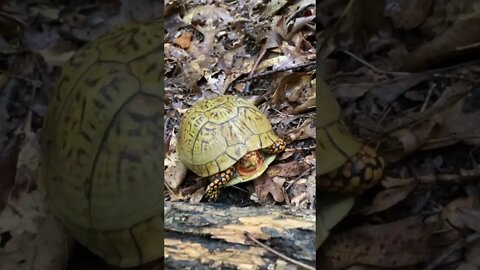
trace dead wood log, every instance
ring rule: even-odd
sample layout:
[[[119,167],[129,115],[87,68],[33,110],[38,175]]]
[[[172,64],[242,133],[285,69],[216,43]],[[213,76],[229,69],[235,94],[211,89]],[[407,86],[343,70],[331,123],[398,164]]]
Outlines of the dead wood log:
[[[194,204],[178,202],[165,202],[165,269],[278,269],[271,266],[295,266],[252,241],[245,235],[246,231],[256,239],[273,249],[291,258],[313,267],[315,266],[315,210],[296,209],[292,207],[271,206],[251,207],[236,207],[220,204]],[[293,267],[288,269],[302,269]]]

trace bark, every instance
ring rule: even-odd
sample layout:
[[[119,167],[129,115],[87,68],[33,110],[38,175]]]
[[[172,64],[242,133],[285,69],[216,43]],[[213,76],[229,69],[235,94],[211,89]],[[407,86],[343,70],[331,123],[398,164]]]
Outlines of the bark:
[[[256,244],[245,235],[246,231],[256,239],[282,254],[311,266],[315,266],[315,210],[296,209],[292,207],[269,206],[253,207],[236,207],[220,204],[196,204],[176,202],[165,202],[165,269],[268,269],[278,269],[274,267],[289,266],[283,269],[302,269]]]

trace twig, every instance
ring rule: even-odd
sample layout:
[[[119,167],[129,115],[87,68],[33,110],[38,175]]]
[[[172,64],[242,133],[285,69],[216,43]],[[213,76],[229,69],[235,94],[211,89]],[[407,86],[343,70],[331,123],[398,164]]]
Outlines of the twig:
[[[265,77],[269,76],[276,73],[283,72],[291,70],[303,68],[311,66],[313,66],[317,63],[315,62],[311,62],[309,63],[303,64],[281,68],[265,72],[250,76],[250,77],[236,81],[233,82],[238,83],[239,83],[248,81]]]
[[[254,64],[254,65],[247,78],[252,78],[254,75],[254,73],[258,65],[265,55],[266,51],[263,47],[262,50],[257,58],[257,59]],[[250,89],[251,82],[250,81],[246,83],[244,90],[248,92]]]
[[[403,75],[422,74],[432,74],[436,77],[450,77],[454,78],[453,75],[443,75],[438,73],[444,72],[463,67],[478,64],[480,63],[478,59],[457,64],[445,67],[427,70],[419,73],[397,72],[386,71],[378,68],[374,66],[350,52],[345,50],[341,51],[350,56],[363,64],[378,73],[397,75]],[[457,76],[457,79],[468,80],[468,79]],[[477,81],[471,80],[469,80],[475,82]],[[334,75],[330,77],[334,77]]]
[[[343,52],[366,66],[371,69],[378,73],[384,74],[401,75],[406,76],[412,74],[407,72],[402,72],[386,71],[378,68],[372,65],[366,61],[357,56],[350,52],[345,50],[342,50],[342,52]]]
[[[292,181],[291,182],[285,189],[287,191],[300,179],[308,174],[309,174],[313,171],[311,170],[307,170],[302,173],[302,174],[298,176]]]
[[[436,84],[434,83],[433,83],[429,90],[426,98],[425,101],[422,106],[420,110],[420,112],[421,112],[425,111],[428,105],[429,100],[430,101],[433,90],[436,88]]]
[[[0,16],[3,16],[15,21],[22,25],[23,27],[27,27],[28,26],[27,23],[13,14],[8,13],[3,11],[0,11]]]
[[[473,168],[475,169],[467,170],[461,169],[458,174],[440,174],[420,176],[403,178],[387,177],[385,182],[383,182],[384,187],[388,188],[396,186],[391,184],[392,183],[406,182],[413,181],[417,181],[423,185],[431,185],[437,183],[456,183],[468,181],[474,181],[479,178],[480,174],[480,168]]]
[[[436,268],[437,267],[452,254],[459,249],[469,244],[478,240],[480,240],[480,232],[477,232],[470,235],[466,238],[465,239],[461,239],[456,242],[448,248],[439,256],[432,261],[424,270],[432,270]]]
[[[166,184],[164,185],[168,190],[170,193],[170,194],[174,194],[173,195],[176,199],[180,199],[180,197],[175,194],[175,193],[168,184],[164,183]]]
[[[209,181],[205,178],[200,178],[202,179],[198,180],[192,185],[188,187],[181,189],[180,192],[183,195],[190,195],[200,188],[202,188],[207,185]],[[169,189],[170,191],[170,188]]]
[[[296,265],[309,270],[315,270],[315,268],[305,264],[299,261],[293,259],[284,255],[273,249],[265,245],[254,238],[247,232],[245,232],[245,236],[251,240],[258,245],[269,251],[282,258]]]

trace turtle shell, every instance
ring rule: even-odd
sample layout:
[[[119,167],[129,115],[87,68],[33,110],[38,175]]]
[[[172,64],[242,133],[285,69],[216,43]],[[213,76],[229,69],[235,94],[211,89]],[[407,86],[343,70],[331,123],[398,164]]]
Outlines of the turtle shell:
[[[82,47],[64,66],[50,102],[44,129],[45,149],[40,170],[40,185],[47,194],[47,202],[54,214],[58,216],[78,241],[112,265],[127,267],[139,265],[163,256],[163,185],[162,181],[163,169],[162,155],[163,127],[161,120],[163,116],[163,82],[162,78],[163,48],[163,24],[161,19],[144,24],[136,24],[120,28]]]
[[[180,123],[178,141],[178,151],[180,160],[191,170],[199,176],[206,177],[225,170],[233,165],[247,153],[271,146],[275,141],[279,139],[273,131],[270,123],[264,114],[251,102],[237,96],[226,95],[198,102],[186,111]]]
[[[322,175],[340,167],[350,158],[360,151],[363,145],[353,137],[344,123],[342,119],[341,109],[335,97],[326,84],[321,80],[317,80],[317,97],[318,107],[316,132],[317,156],[318,161],[317,168],[317,175]]]

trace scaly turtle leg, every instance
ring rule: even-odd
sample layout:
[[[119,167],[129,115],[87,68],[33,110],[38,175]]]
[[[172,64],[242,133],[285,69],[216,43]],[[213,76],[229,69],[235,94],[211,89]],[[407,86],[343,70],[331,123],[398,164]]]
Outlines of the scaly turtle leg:
[[[230,168],[226,170],[218,173],[212,176],[211,181],[211,182],[207,187],[206,192],[206,196],[211,200],[215,201],[218,197],[220,190],[220,188],[228,182],[231,178],[234,172],[234,168]]]
[[[264,149],[265,152],[269,154],[277,154],[285,150],[286,146],[286,144],[284,140],[279,138],[277,141],[276,141],[270,146]]]
[[[319,188],[323,190],[335,192],[360,192],[370,188],[373,186],[382,178],[385,165],[384,159],[377,155],[373,149],[365,145],[359,152],[339,168],[325,175],[320,176],[321,180],[318,184]]]

